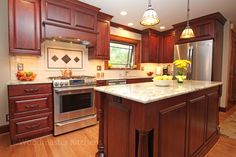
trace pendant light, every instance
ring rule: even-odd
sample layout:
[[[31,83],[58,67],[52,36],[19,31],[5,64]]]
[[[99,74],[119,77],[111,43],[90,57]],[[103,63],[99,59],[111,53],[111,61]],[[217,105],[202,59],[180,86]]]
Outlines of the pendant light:
[[[182,39],[186,39],[195,37],[194,33],[189,24],[189,15],[190,9],[189,4],[189,0],[188,0],[187,9],[187,26],[186,27],[183,31],[180,37]]]
[[[160,21],[158,18],[156,11],[152,8],[151,1],[152,0],[148,0],[148,7],[145,12],[144,11],[143,17],[140,23],[141,25],[146,26],[153,26],[159,23]]]

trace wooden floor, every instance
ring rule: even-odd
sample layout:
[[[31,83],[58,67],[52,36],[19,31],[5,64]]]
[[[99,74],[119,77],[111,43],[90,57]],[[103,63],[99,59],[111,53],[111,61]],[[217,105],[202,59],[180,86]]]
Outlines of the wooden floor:
[[[9,134],[4,134],[0,135],[0,157],[94,157],[97,150],[98,130],[98,125],[91,127],[59,136],[55,137],[49,136],[41,138],[27,142],[18,144],[11,146],[9,139]],[[220,137],[219,141],[217,143],[205,157],[236,157],[236,140],[229,139],[224,137]],[[236,111],[236,106],[230,112],[224,113],[220,113],[220,122],[224,121],[233,111]]]

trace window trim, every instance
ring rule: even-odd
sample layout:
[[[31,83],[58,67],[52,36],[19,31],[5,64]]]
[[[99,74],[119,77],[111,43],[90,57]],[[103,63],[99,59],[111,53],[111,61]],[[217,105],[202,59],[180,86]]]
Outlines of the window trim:
[[[107,70],[123,70],[127,69],[132,70],[139,70],[140,68],[140,53],[141,55],[140,48],[140,40],[133,39],[119,36],[115,35],[110,35],[110,42],[125,43],[134,45],[134,64],[137,65],[137,68],[132,69],[130,68],[113,68],[109,69],[108,66],[108,60],[104,61],[104,69]]]

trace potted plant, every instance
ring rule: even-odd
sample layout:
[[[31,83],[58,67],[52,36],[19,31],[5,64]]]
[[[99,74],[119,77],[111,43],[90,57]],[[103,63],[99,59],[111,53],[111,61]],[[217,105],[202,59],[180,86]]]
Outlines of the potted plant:
[[[176,77],[178,83],[184,83],[182,82],[186,79],[186,75],[185,74],[187,71],[188,66],[191,64],[191,61],[187,60],[175,60],[173,63],[176,67],[177,68]]]

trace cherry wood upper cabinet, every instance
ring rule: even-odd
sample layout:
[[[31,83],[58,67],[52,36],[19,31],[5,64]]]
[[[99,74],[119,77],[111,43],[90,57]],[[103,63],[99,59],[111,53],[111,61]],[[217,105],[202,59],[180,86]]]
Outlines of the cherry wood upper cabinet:
[[[159,62],[162,63],[172,63],[174,59],[174,49],[175,39],[175,35],[173,30],[167,30],[169,31],[162,32],[162,40],[160,50],[160,58]]]
[[[144,29],[142,33],[142,48],[141,59],[141,63],[157,63],[159,62],[159,58],[160,42],[160,36],[158,36],[158,32],[154,30],[150,29]]]
[[[180,39],[180,36],[182,32],[185,28],[186,26],[186,22],[184,22],[173,25],[175,30],[176,37],[175,39],[176,43],[183,43],[196,41],[203,40],[211,39],[216,38],[218,24],[223,25],[226,21],[226,20],[219,12],[215,13],[197,18],[192,20],[190,20],[190,26],[193,30],[195,34],[195,38],[185,39]]]
[[[100,9],[82,2],[74,0],[65,0],[61,1],[55,0],[42,0],[41,4],[42,8],[42,20],[45,26],[46,25],[55,25],[59,27],[63,27],[73,29],[79,30],[92,33],[97,33],[97,15]]]
[[[40,42],[41,36],[40,15],[40,0],[9,0],[9,42],[10,54],[17,55],[25,54],[40,55]]]
[[[98,15],[97,28],[98,33],[97,38],[97,44],[93,51],[89,53],[89,59],[100,59],[109,60],[110,58],[110,23],[112,16],[109,15],[101,12],[100,11]]]

